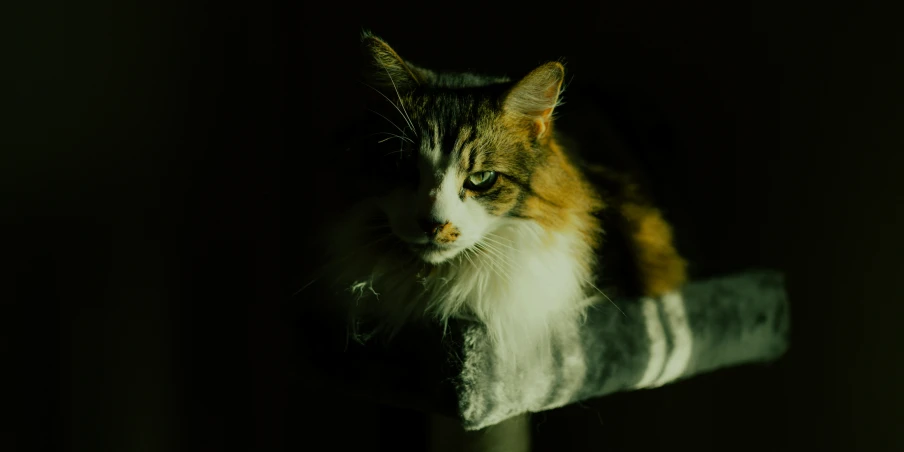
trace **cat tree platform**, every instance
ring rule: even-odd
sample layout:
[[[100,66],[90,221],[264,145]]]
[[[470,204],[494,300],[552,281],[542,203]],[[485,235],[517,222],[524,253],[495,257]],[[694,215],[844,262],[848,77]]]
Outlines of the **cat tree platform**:
[[[310,358],[320,372],[324,389],[343,391],[380,402],[458,418],[465,430],[478,430],[528,412],[539,412],[617,392],[653,388],[728,366],[769,362],[781,356],[788,347],[790,315],[782,273],[763,270],[692,282],[681,291],[657,299],[613,300],[622,311],[606,303],[591,309],[585,325],[554,337],[553,346],[526,369],[497,360],[481,326],[463,321],[446,331],[426,329],[404,331],[390,342],[361,345],[348,339],[342,322],[311,321],[302,327]]]

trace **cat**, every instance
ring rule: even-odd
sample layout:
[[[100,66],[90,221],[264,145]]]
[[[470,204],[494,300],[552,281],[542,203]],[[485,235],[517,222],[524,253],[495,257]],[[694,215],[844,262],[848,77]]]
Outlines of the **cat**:
[[[382,39],[365,30],[361,37],[367,63],[362,90],[370,94],[367,117],[352,134],[342,159],[346,175],[340,185],[353,190],[356,202],[330,229],[328,244],[333,258],[326,270],[351,316],[356,337],[364,340],[384,330],[390,335],[407,324],[426,320],[445,324],[456,317],[480,322],[502,356],[523,359],[543,347],[557,329],[574,327],[591,305],[612,302],[598,284],[601,272],[611,267],[635,283],[638,295],[657,296],[679,289],[686,278],[686,263],[673,245],[670,225],[630,177],[609,168],[586,164],[565,145],[570,139],[557,131],[556,114],[562,99],[565,68],[560,62],[544,63],[520,79],[433,71],[404,59]],[[603,268],[605,244],[620,242],[630,260]]]

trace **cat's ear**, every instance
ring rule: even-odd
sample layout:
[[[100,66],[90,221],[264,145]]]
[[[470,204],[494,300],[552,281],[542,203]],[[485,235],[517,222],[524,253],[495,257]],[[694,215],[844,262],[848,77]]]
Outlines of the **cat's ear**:
[[[367,65],[364,74],[365,82],[376,89],[404,92],[411,91],[424,82],[423,77],[418,69],[405,62],[385,41],[365,30],[362,34],[362,46],[367,60]]]
[[[554,110],[559,102],[561,86],[564,79],[564,66],[558,62],[551,62],[540,66],[532,71],[507,92],[504,98],[503,107],[506,112],[526,116],[533,119],[538,137],[542,137],[549,128]]]

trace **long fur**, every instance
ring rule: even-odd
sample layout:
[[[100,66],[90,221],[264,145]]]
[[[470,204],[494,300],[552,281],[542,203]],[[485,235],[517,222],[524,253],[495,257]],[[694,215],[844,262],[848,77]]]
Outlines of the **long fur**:
[[[376,133],[366,134],[352,159],[360,159],[361,198],[331,230],[332,262],[325,268],[347,309],[354,336],[365,341],[374,334],[392,334],[408,323],[427,320],[446,324],[454,318],[467,318],[483,324],[500,353],[499,358],[523,363],[548,346],[553,332],[574,327],[590,306],[606,297],[594,284],[599,270],[597,256],[603,233],[598,214],[608,206],[557,142],[552,122],[554,110],[558,106],[565,67],[555,62],[542,65],[519,81],[468,74],[438,74],[405,61],[383,41],[366,32],[362,40],[372,62],[366,85],[378,93],[384,114],[372,109]],[[679,267],[655,259],[672,251],[668,227],[654,208],[628,211],[626,229],[639,238],[637,254],[650,260],[661,274],[676,275],[654,281],[661,290],[671,289],[683,279],[683,261],[675,254]],[[467,177],[485,171],[499,173],[494,185],[485,191],[467,187]],[[441,218],[446,223],[435,240],[443,245],[435,250],[418,225]]]
[[[580,321],[587,307],[602,298],[591,283],[595,278],[591,270],[575,257],[593,253],[593,249],[577,231],[548,231],[531,220],[509,219],[471,248],[452,259],[437,265],[426,264],[411,256],[389,237],[369,246],[366,240],[373,237],[362,227],[357,233],[348,228],[337,232],[335,249],[350,257],[339,263],[341,276],[336,279],[339,289],[351,296],[345,298],[353,320],[373,316],[381,320],[374,331],[354,331],[363,339],[380,332],[391,334],[411,322],[425,319],[445,323],[454,318],[475,320],[483,324],[505,358],[522,363],[547,346],[549,337],[555,330],[571,328]],[[368,223],[361,219],[380,215],[374,206],[361,205],[350,215],[348,224],[363,225]]]

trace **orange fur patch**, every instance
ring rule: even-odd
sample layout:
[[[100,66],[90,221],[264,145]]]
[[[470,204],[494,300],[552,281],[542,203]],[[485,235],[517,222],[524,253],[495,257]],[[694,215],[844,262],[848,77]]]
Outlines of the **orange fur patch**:
[[[600,240],[601,226],[595,214],[604,208],[604,204],[582,173],[566,155],[551,133],[547,133],[537,140],[535,123],[532,119],[517,115],[504,115],[501,119],[500,135],[496,139],[496,143],[504,143],[496,148],[509,152],[497,152],[491,158],[479,160],[479,164],[489,164],[487,168],[521,177],[527,187],[501,180],[500,195],[489,205],[492,212],[514,211],[518,216],[535,221],[549,231],[578,233],[592,248],[598,247]],[[584,266],[588,269],[593,266],[593,256],[586,256]],[[529,156],[530,168],[524,168],[524,156]],[[553,122],[549,122],[547,132],[551,131]]]
[[[620,230],[629,243],[641,291],[644,295],[656,296],[679,288],[686,280],[686,264],[673,245],[671,228],[659,211],[639,195],[639,191],[627,176],[604,168],[589,168],[587,174],[572,161],[556,139],[554,113],[564,77],[564,67],[559,63],[552,62],[540,66],[507,90],[501,105],[491,99],[476,100],[466,96],[450,101],[445,93],[425,95],[419,98],[402,97],[416,120],[421,115],[438,123],[432,145],[440,148],[440,130],[454,137],[454,144],[444,152],[457,152],[461,178],[479,171],[495,171],[501,176],[489,190],[479,191],[462,188],[462,195],[477,199],[492,215],[508,215],[533,220],[549,232],[576,233],[595,251],[601,246],[603,228]],[[375,75],[379,81],[385,75],[420,83],[426,80],[383,41],[370,35],[367,43],[379,67]],[[454,225],[446,224],[435,233],[435,242],[448,244],[458,239],[460,232]],[[601,224],[597,214],[605,209],[615,209],[619,214],[617,224]],[[602,177],[610,187],[600,189],[591,184],[588,178]],[[594,265],[596,256],[585,252],[583,265],[588,269]],[[430,119],[430,111],[452,112],[442,119]],[[469,121],[460,120],[473,114]]]
[[[460,235],[460,230],[456,227],[449,223],[445,223],[436,234],[435,241],[439,243],[446,244],[454,242]]]
[[[687,279],[686,271],[687,263],[679,254],[673,245],[671,227],[663,218],[659,210],[652,207],[631,203],[625,203],[620,209],[628,225],[628,233],[641,286],[644,295],[653,296],[659,296],[679,288]]]

